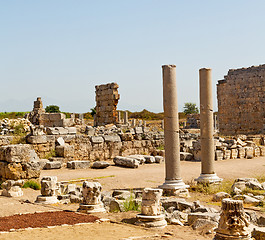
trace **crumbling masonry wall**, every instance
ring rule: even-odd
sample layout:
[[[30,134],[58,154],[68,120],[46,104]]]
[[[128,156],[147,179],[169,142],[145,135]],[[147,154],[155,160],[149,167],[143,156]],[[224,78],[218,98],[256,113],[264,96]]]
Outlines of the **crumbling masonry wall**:
[[[253,66],[248,68],[234,69],[230,70],[223,80],[218,81],[217,88],[219,123],[219,132],[224,135],[247,134],[255,134],[264,133],[265,115],[265,65],[261,65],[259,66]]]
[[[118,119],[117,106],[120,96],[118,93],[118,87],[119,87],[117,83],[110,83],[108,84],[95,86],[96,90],[96,112],[95,125],[98,126],[103,126],[107,124],[114,124],[118,123]]]

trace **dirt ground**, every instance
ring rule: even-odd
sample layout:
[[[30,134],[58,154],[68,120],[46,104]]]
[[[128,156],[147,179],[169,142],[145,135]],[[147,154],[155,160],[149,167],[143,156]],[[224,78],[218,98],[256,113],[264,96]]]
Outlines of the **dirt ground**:
[[[24,230],[16,232],[0,233],[0,240],[5,239],[28,239],[26,240],[53,239],[63,240],[72,239],[78,240],[89,239],[97,240],[114,239],[166,239],[205,240],[213,238],[213,234],[207,235],[203,235],[187,226],[183,227],[170,225],[163,229],[147,229],[130,224],[136,216],[137,212],[129,212],[125,213],[103,213],[96,215],[101,218],[108,218],[112,222],[92,223],[70,226],[63,226],[47,228]],[[54,170],[46,170],[42,171],[41,176],[57,176],[59,181],[82,179],[92,179],[97,180],[103,185],[103,191],[126,188],[126,189],[148,187],[156,187],[164,182],[164,170],[165,166],[163,162],[162,164],[143,165],[136,169],[129,169],[112,166],[106,169],[97,170],[93,169],[81,170],[70,170],[66,169]],[[12,198],[0,197],[0,216],[9,216],[20,213],[30,213],[48,211],[53,211],[65,209],[74,211],[78,208],[78,204],[59,204],[48,206],[34,204],[35,199],[41,192],[28,189],[24,189],[24,196],[19,198]],[[215,168],[218,176],[224,179],[233,179],[239,177],[254,177],[265,176],[265,157],[251,159],[233,159],[215,162]],[[200,175],[200,162],[181,162],[181,168],[183,180],[187,183]]]

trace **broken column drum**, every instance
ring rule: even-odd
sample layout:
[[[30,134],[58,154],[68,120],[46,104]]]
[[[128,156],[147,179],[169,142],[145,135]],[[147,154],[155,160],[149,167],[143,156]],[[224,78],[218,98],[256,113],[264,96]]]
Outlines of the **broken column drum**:
[[[158,189],[144,188],[142,196],[141,213],[136,216],[138,220],[135,225],[140,225],[146,227],[159,227],[161,228],[166,226],[167,224],[164,214],[161,213],[161,206],[160,199],[162,195],[163,191],[162,189]]]
[[[214,183],[222,181],[216,174],[214,170],[214,161],[215,157],[214,152],[214,148],[213,125],[213,107],[212,88],[211,69],[204,68],[199,70],[200,86],[200,129],[201,151],[201,175],[195,180],[199,183]]]
[[[176,65],[162,65],[163,73],[163,94],[164,116],[164,128],[165,150],[166,175],[165,182],[162,186],[159,186],[159,188],[170,190],[185,189],[189,187],[182,180],[180,174],[180,154],[179,131],[179,123],[178,114],[177,99],[176,76]]]
[[[56,194],[56,190],[58,189],[57,182],[57,177],[55,176],[46,176],[41,179],[41,195],[38,196],[35,202],[38,203],[46,204],[50,204],[57,203],[58,201]]]
[[[248,222],[246,214],[243,207],[243,201],[241,200],[223,199],[222,202],[222,212],[221,214],[219,223],[214,240],[236,240],[234,239],[241,240],[248,240],[252,239],[251,236],[251,231],[249,227],[249,222]]]
[[[87,213],[101,212],[105,212],[105,209],[103,204],[101,200],[101,193],[102,187],[100,183],[98,182],[90,182],[87,181],[83,182],[83,200],[79,207],[78,212]]]

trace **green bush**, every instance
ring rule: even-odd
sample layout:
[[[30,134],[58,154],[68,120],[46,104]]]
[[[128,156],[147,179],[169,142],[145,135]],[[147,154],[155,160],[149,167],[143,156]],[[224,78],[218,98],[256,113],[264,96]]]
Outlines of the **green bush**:
[[[55,105],[48,105],[50,106],[46,106],[45,111],[48,113],[60,113],[60,111],[59,106]]]
[[[30,188],[36,190],[40,190],[41,189],[41,185],[37,182],[33,180],[28,180],[30,181],[25,182],[23,186],[21,187],[26,188]]]

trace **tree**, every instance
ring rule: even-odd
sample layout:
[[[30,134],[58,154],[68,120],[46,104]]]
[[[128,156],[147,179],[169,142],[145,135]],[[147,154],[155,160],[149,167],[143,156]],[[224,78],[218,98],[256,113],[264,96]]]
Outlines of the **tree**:
[[[91,114],[93,117],[96,113],[96,111],[95,107],[90,109],[91,110]]]
[[[60,113],[59,106],[53,105],[48,105],[50,106],[46,106],[45,111],[48,113]]]
[[[184,109],[183,107],[184,111],[183,111],[186,115],[189,114],[195,114],[199,113],[199,110],[197,106],[196,107],[196,103],[189,103],[191,102],[187,103],[184,104]]]

